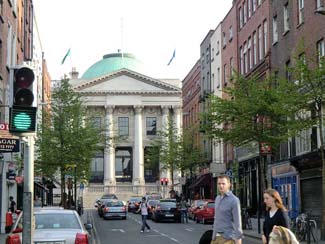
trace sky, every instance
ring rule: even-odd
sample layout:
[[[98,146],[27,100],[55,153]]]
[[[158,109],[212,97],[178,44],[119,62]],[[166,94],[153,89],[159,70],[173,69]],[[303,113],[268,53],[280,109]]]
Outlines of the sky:
[[[91,65],[102,59],[103,55],[117,52],[120,48],[125,53],[131,53],[144,63],[146,75],[156,78],[171,78],[184,79],[200,56],[200,44],[210,29],[215,29],[231,8],[232,0],[202,0],[198,1],[192,0],[107,0],[33,0],[36,19],[44,54],[52,80],[59,79],[65,74],[69,73],[72,67],[76,67],[80,77]],[[61,62],[70,47],[72,53],[61,66]],[[172,56],[175,49],[175,57],[169,66],[168,64]]]

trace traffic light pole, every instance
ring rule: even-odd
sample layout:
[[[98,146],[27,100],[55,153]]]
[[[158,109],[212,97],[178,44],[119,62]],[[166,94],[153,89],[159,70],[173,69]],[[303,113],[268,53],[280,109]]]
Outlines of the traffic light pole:
[[[33,217],[33,210],[34,176],[34,134],[27,134],[27,143],[25,147],[25,151],[27,154],[24,158],[24,185],[23,206],[23,225],[22,244],[32,244],[33,236]]]

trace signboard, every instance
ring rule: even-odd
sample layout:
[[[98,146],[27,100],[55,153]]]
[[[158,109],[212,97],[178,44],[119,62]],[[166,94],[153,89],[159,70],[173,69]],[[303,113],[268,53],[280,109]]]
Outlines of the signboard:
[[[4,153],[5,152],[19,152],[20,150],[20,144],[19,137],[14,136],[9,133],[8,128],[9,128],[8,124],[0,123],[0,152]]]
[[[18,149],[20,148],[19,146],[20,144],[18,139],[6,138],[0,138],[0,152],[17,152],[21,151]]]

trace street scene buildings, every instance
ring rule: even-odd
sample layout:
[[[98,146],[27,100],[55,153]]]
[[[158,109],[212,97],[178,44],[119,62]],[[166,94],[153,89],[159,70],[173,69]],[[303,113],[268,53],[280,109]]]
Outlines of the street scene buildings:
[[[71,67],[69,81],[74,91],[80,95],[87,109],[87,115],[105,134],[105,142],[92,158],[89,177],[85,184],[76,181],[75,185],[83,191],[83,205],[89,208],[102,192],[127,195],[143,195],[147,192],[170,192],[175,189],[191,201],[199,199],[214,199],[217,194],[216,178],[224,173],[230,176],[242,206],[246,208],[251,216],[261,216],[263,209],[263,190],[260,182],[266,181],[265,188],[274,188],[279,192],[291,218],[296,218],[301,212],[312,213],[320,227],[325,225],[322,219],[322,209],[324,204],[322,171],[325,166],[321,159],[321,135],[325,135],[316,125],[282,142],[278,148],[266,148],[258,142],[235,146],[220,139],[212,139],[202,126],[207,123],[202,116],[210,107],[209,95],[213,95],[225,99],[234,99],[226,93],[237,73],[246,79],[253,77],[261,81],[272,76],[284,78],[294,83],[290,69],[296,65],[296,58],[316,59],[325,57],[325,29],[324,2],[320,0],[275,1],[265,0],[233,0],[231,7],[220,23],[215,23],[215,29],[207,30],[198,49],[199,56],[183,80],[176,78],[165,79],[148,76],[140,60],[133,54],[120,50],[115,53],[103,54],[103,58],[91,66],[80,77],[76,67]],[[0,144],[0,233],[4,232],[6,223],[5,218],[9,202],[9,196],[14,196],[18,208],[23,209],[23,160],[26,155],[26,143],[22,137],[15,137],[8,132],[9,114],[12,98],[14,69],[19,66],[30,66],[35,74],[33,107],[37,107],[37,122],[40,126],[43,121],[42,111],[50,111],[51,91],[59,81],[51,81],[43,51],[31,0],[0,1],[0,121],[1,139],[17,138],[20,150],[5,151]],[[178,169],[163,168],[166,162],[148,160],[149,152],[160,131],[166,131],[170,118],[180,134],[187,129],[195,129],[192,134],[192,145],[202,151],[201,157],[193,171]],[[35,172],[34,183],[34,195],[40,196],[44,205],[59,203],[61,195],[59,178],[50,180]],[[214,126],[226,130],[232,127],[229,123]],[[163,180],[168,182],[164,188]],[[325,112],[321,105],[321,114]],[[73,190],[77,196],[77,187]]]

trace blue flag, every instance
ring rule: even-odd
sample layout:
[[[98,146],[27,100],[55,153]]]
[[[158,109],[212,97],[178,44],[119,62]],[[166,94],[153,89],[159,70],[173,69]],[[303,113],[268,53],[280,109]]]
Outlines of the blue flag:
[[[176,49],[174,49],[173,54],[170,60],[167,65],[170,65],[173,60],[175,57]]]
[[[64,57],[61,62],[61,65],[63,65],[66,59],[71,53],[71,48],[69,48],[69,49]]]

